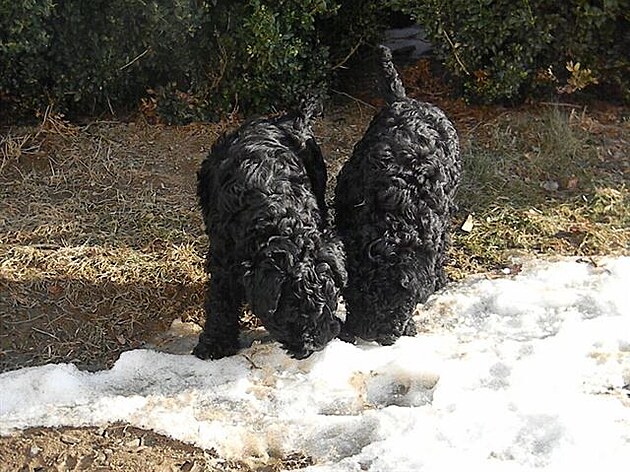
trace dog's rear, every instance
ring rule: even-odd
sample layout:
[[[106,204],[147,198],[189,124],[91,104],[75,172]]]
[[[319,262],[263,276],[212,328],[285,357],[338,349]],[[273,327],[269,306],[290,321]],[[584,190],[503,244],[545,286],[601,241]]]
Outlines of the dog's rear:
[[[387,104],[374,118],[338,177],[335,200],[337,226],[347,252],[348,284],[343,294],[348,308],[344,334],[347,339],[358,337],[390,345],[401,335],[416,333],[411,316],[416,304],[422,302],[446,281],[443,267],[448,238],[449,221],[461,171],[458,140],[453,125],[438,108],[407,97],[401,81],[392,62],[390,50],[381,46],[379,50],[381,67],[380,88]]]

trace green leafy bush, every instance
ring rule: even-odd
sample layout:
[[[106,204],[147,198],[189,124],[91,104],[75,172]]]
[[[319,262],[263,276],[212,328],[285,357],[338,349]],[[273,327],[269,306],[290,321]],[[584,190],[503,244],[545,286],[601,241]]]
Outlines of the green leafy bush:
[[[0,105],[9,105],[6,114],[27,115],[52,104],[60,112],[69,112],[75,115],[100,113],[128,107],[145,94],[147,89],[169,81],[182,82],[199,72],[198,47],[200,25],[204,16],[204,10],[196,0],[56,0],[35,1],[31,0],[0,0],[0,63],[6,64],[0,80]]]
[[[335,14],[339,2],[322,0],[61,0],[54,1],[0,0],[0,63],[7,64],[0,79],[0,103],[8,113],[29,113],[53,103],[58,111],[75,114],[92,114],[136,107],[141,98],[152,101],[165,121],[182,121],[205,118],[216,118],[220,113],[237,108],[248,113],[267,111],[274,105],[281,107],[293,103],[304,91],[322,86],[329,74],[327,47],[321,44],[316,30],[317,19]]]
[[[299,95],[310,89],[321,87],[327,76],[327,50],[320,44],[315,28],[316,17],[335,11],[336,3],[319,0],[266,0],[248,0],[243,2],[225,2],[220,15],[227,20],[215,26],[214,32],[219,53],[218,69],[213,78],[217,94],[224,102],[219,104],[224,108],[228,106],[238,106],[247,110],[260,111],[267,110],[274,104],[284,105],[295,102]]]
[[[0,78],[0,116],[16,120],[52,105],[56,111],[75,116],[125,112],[139,108],[152,113],[152,118],[168,122],[215,119],[236,109],[247,114],[271,111],[293,105],[306,91],[321,90],[329,81],[336,64],[342,63],[362,44],[374,42],[384,26],[382,11],[385,4],[375,0],[5,0],[0,0],[0,64],[6,65]]]
[[[4,105],[9,113],[38,107],[45,96],[45,82],[48,76],[48,65],[42,58],[49,49],[50,35],[46,27],[49,23],[53,8],[53,0],[31,1],[22,1],[0,0],[0,106]]]
[[[364,45],[374,45],[380,41],[384,31],[388,25],[388,19],[389,10],[386,2],[375,0],[341,0],[335,14],[324,18],[317,23],[317,29],[322,41],[329,48],[331,67],[339,67],[344,64]]]
[[[627,52],[630,48],[630,0],[573,0],[562,2],[547,0],[480,0],[473,2],[466,0],[391,0],[390,5],[414,16],[425,28],[447,68],[462,85],[464,94],[470,99],[488,102],[520,101],[529,94],[553,91],[576,91],[576,87],[565,87],[570,79],[584,86],[597,83],[615,90],[618,95],[628,94],[630,62]],[[581,77],[576,77],[576,63],[582,64]]]
[[[0,118],[17,120],[53,105],[57,111],[76,116],[135,110],[141,103],[163,121],[174,122],[217,118],[236,109],[246,114],[265,112],[293,105],[305,91],[323,88],[361,45],[376,43],[385,27],[389,9],[406,12],[423,24],[446,65],[470,99],[489,102],[518,101],[533,93],[550,92],[571,93],[595,85],[629,100],[630,0],[572,0],[564,3],[547,0],[477,0],[385,0],[143,0],[0,0]]]

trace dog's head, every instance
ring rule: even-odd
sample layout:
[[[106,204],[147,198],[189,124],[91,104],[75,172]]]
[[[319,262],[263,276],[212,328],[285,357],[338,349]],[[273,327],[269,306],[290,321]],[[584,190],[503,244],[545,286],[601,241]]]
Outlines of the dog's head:
[[[430,256],[422,254],[408,247],[401,247],[400,240],[395,243],[390,238],[378,238],[368,245],[360,245],[361,251],[357,255],[357,248],[349,242],[348,265],[349,279],[344,294],[347,312],[347,317],[342,330],[342,338],[349,340],[355,337],[385,345],[393,344],[399,337],[409,332],[412,314],[416,304],[424,301],[433,290],[433,277],[431,270],[434,264]]]
[[[259,254],[259,260],[255,261],[245,272],[244,281],[247,299],[254,313],[258,316],[269,333],[294,358],[303,359],[324,348],[327,343],[338,335],[341,327],[341,321],[336,315],[339,292],[347,280],[341,243],[330,234],[317,232],[318,237],[305,238],[304,244],[300,247],[292,238],[271,238],[268,245]]]

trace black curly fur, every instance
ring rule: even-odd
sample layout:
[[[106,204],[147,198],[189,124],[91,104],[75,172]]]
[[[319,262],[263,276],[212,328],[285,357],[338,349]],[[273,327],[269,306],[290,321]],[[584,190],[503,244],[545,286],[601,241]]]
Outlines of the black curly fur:
[[[415,326],[411,319],[414,306],[425,301],[429,295],[446,283],[443,265],[447,246],[450,217],[455,208],[454,199],[460,178],[461,168],[458,138],[454,127],[441,110],[434,106],[406,97],[402,84],[391,61],[391,54],[387,48],[381,47],[382,76],[381,89],[387,104],[373,119],[362,139],[356,145],[353,154],[338,176],[335,196],[336,224],[346,250],[348,282],[343,294],[347,307],[347,317],[341,337],[352,342],[356,336],[366,340],[375,340],[382,344],[391,344],[402,335],[415,335]]]
[[[210,274],[205,303],[206,321],[204,329],[193,352],[197,357],[216,359],[236,353],[239,348],[239,318],[243,304],[248,304],[267,330],[293,357],[303,358],[320,349],[340,332],[340,320],[335,316],[339,292],[346,279],[342,245],[327,227],[324,194],[326,183],[326,171],[320,150],[310,130],[310,121],[315,110],[314,100],[303,104],[300,112],[273,119],[258,119],[248,122],[236,131],[219,139],[201,166],[198,176],[198,195],[210,244],[207,259],[207,270]]]

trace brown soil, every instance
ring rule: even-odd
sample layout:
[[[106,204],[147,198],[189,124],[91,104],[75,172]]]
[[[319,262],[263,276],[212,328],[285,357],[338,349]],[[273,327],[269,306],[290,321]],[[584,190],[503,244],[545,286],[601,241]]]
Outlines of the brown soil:
[[[312,463],[308,458],[296,455],[264,465],[250,465],[237,461],[227,461],[222,459],[212,450],[203,450],[172,439],[162,435],[121,424],[115,424],[102,428],[36,428],[25,431],[10,438],[5,438],[0,442],[1,472],[12,472],[119,471],[186,472],[234,472],[239,471],[250,472],[272,472],[304,467]]]

